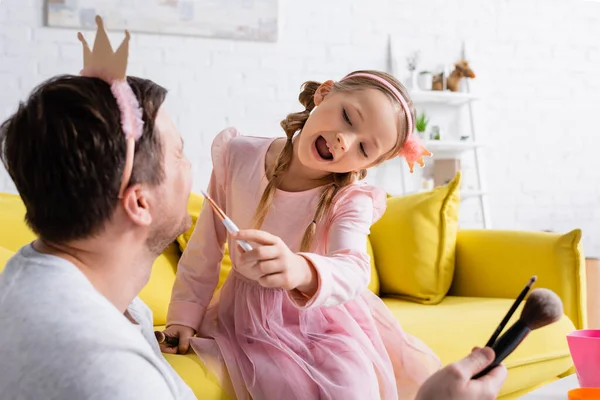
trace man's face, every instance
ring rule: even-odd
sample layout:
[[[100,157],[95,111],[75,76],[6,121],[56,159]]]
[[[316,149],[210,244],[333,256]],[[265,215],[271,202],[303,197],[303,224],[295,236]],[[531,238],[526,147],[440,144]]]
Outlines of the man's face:
[[[191,164],[183,152],[183,141],[180,134],[165,109],[160,107],[155,123],[155,128],[162,141],[164,153],[163,161],[165,178],[161,185],[153,189],[158,206],[152,210],[152,222],[147,242],[149,250],[158,255],[181,234],[187,231],[191,226],[192,222],[187,210],[187,205],[192,183]]]

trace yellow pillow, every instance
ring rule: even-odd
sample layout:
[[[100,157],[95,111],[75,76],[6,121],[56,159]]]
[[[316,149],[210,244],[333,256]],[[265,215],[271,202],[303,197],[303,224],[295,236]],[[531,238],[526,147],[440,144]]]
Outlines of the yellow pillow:
[[[374,252],[381,285],[380,291],[385,294],[424,304],[437,304],[444,298],[451,285],[454,271],[456,238],[458,229],[458,215],[460,199],[459,191],[461,176],[460,171],[448,185],[439,187],[431,191],[398,197],[389,198],[387,202],[387,210],[381,219],[373,225],[370,237]]]
[[[15,253],[12,251],[2,247],[0,247],[0,273],[2,272],[5,267],[5,266],[8,261]]]
[[[177,241],[179,244],[181,252],[185,251],[188,242],[193,232],[203,204],[203,196],[193,193],[190,196],[188,203],[188,212],[192,218],[192,227],[186,232],[178,237]],[[227,244],[226,243],[220,272],[220,276],[217,288],[218,289],[223,285],[228,275],[231,270],[232,266]]]

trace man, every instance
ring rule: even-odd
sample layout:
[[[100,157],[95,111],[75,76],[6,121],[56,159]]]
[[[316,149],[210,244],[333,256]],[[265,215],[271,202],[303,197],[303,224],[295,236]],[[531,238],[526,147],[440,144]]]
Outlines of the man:
[[[184,155],[182,139],[162,106],[167,91],[149,80],[127,78],[143,112],[143,133],[136,145],[132,175],[121,198],[119,192],[126,156],[126,140],[121,128],[120,112],[109,85],[100,79],[63,75],[43,83],[0,129],[0,155],[26,206],[26,222],[40,238],[19,251],[8,263],[0,279],[0,321],[5,339],[0,342],[0,398],[9,399],[192,399],[193,394],[162,356],[154,337],[151,312],[136,296],[148,281],[153,261],[176,237],[191,226],[187,205],[191,184],[190,164]]]
[[[136,296],[148,281],[153,261],[178,235],[190,227],[187,205],[191,184],[190,164],[184,155],[181,137],[162,106],[167,91],[151,81],[129,77],[128,81],[143,111],[144,131],[136,145],[132,175],[123,193],[119,193],[126,161],[126,140],[122,132],[119,108],[108,84],[99,79],[73,76],[62,76],[48,80],[35,89],[27,101],[0,127],[0,155],[25,204],[27,223],[40,238],[19,251],[9,262],[0,278],[0,322],[4,339],[0,343],[0,391],[3,399],[137,399],[191,399],[195,396],[162,356],[154,338],[151,312]],[[495,397],[507,375],[503,366],[476,382],[469,378],[490,364],[494,354],[490,349],[476,350],[466,358],[439,371],[423,385],[418,399],[490,399]]]

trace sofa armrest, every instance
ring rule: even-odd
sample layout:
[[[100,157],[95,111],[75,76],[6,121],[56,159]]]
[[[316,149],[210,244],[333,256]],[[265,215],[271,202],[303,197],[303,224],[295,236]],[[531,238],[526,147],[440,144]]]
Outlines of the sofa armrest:
[[[457,234],[455,272],[449,295],[471,297],[504,298],[516,298],[531,277],[536,275],[538,279],[534,288],[547,288],[559,295],[563,303],[565,313],[579,330],[587,326],[585,262],[580,242],[581,238],[581,231],[577,229],[563,235],[553,233],[492,230],[462,230]]]

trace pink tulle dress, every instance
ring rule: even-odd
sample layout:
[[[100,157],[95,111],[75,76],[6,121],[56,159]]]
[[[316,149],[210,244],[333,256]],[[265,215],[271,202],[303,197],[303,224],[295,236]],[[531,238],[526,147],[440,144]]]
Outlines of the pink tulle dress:
[[[345,399],[412,399],[425,379],[442,366],[439,359],[424,343],[405,333],[380,299],[367,289],[370,278],[369,256],[366,252],[366,240],[370,227],[385,211],[385,192],[359,182],[339,191],[328,219],[318,225],[312,251],[301,254],[313,263],[320,279],[318,291],[311,299],[280,289],[266,289],[234,271],[240,251],[208,205],[201,212],[194,232],[179,264],[167,320],[169,325],[178,324],[194,327],[199,335],[191,340],[192,348],[219,378],[224,389],[237,399]],[[232,127],[221,132],[212,144],[213,171],[208,193],[241,229],[250,228],[253,215],[267,182],[265,176],[265,155],[274,139],[242,136]],[[294,251],[299,251],[302,235],[312,219],[321,188],[294,193],[277,190],[273,203],[262,229],[280,237]],[[228,241],[233,268],[221,290],[212,296],[218,281],[225,240]]]

